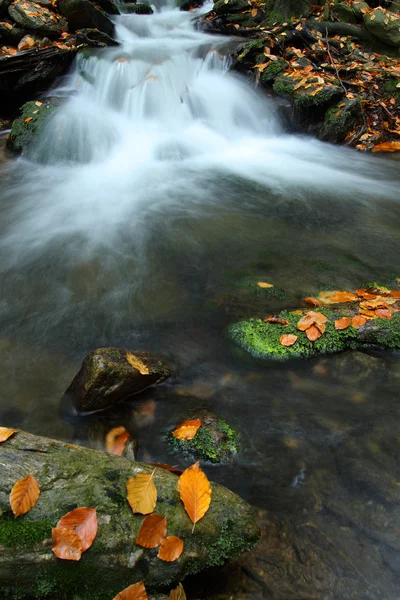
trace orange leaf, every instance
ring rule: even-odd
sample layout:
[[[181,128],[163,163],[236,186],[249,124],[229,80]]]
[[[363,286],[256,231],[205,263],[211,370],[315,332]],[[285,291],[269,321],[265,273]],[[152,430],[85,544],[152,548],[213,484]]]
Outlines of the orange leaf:
[[[53,553],[60,559],[78,561],[80,560],[82,552],[82,542],[78,535],[70,528],[58,527],[52,529],[53,544],[52,549]]]
[[[15,516],[15,518],[28,512],[35,506],[40,495],[40,489],[37,480],[30,474],[18,481],[13,487],[10,494],[10,502],[12,510]]]
[[[322,334],[318,328],[314,325],[311,325],[306,331],[306,335],[308,339],[312,342],[313,342],[320,338]]]
[[[390,141],[392,142],[387,142],[379,144],[373,147],[372,152],[393,152],[400,151],[400,142],[394,141]]]
[[[360,315],[359,315],[352,317],[352,326],[357,329],[366,324],[366,318]]]
[[[157,557],[166,562],[173,562],[178,559],[181,555],[184,548],[184,544],[183,540],[178,537],[174,536],[170,536],[163,539]]]
[[[186,511],[194,525],[192,531],[193,533],[195,525],[205,514],[209,508],[211,500],[211,494],[212,492],[209,481],[205,474],[201,469],[198,462],[187,469],[186,469],[180,477],[178,483],[178,490]]]
[[[149,464],[156,467],[166,470],[173,473],[177,475],[181,475],[183,472],[183,470],[178,468],[175,466],[171,466],[167,464],[161,463],[147,463]]]
[[[376,295],[371,293],[367,290],[363,289],[359,289],[357,290],[356,291],[357,295],[367,300],[370,299],[375,299],[376,297]]]
[[[349,327],[351,323],[351,318],[349,317],[342,317],[342,318],[335,320],[335,329],[337,330],[341,330],[345,329]]]
[[[201,426],[201,419],[193,419],[191,420],[186,420],[177,426],[175,430],[171,434],[176,438],[182,440],[190,440],[194,438],[198,430]]]
[[[308,313],[302,317],[299,321],[297,325],[297,327],[300,331],[304,331],[306,330],[313,325],[314,321],[314,317]]]
[[[13,435],[17,430],[15,429],[11,429],[3,427],[0,427],[0,443],[4,442],[5,441]]]
[[[285,326],[289,325],[289,321],[279,316],[272,315],[264,319],[264,322],[283,325]]]
[[[32,119],[32,117],[28,117],[23,121],[26,123],[30,122]]]
[[[141,526],[136,539],[136,544],[146,548],[155,548],[159,546],[166,535],[167,527],[167,522],[164,516],[157,514],[151,514],[145,518]]]
[[[344,291],[324,291],[319,293],[319,298],[324,304],[337,303],[357,301],[359,297],[355,294],[350,292]]]
[[[313,305],[316,306],[320,306],[321,304],[321,302],[315,298],[313,297],[307,297],[302,299],[304,300],[303,301]]]
[[[93,508],[80,507],[68,513],[60,519],[57,524],[57,528],[65,528],[70,529],[80,538],[82,546],[82,552],[85,552],[92,544],[97,534],[98,526],[96,511],[97,510]]]
[[[150,474],[146,474],[140,473],[129,479],[127,483],[127,493],[128,491],[127,499],[133,511],[143,514],[147,514],[152,513],[155,507],[157,499],[157,490],[153,480],[155,470]]]
[[[396,298],[400,298],[400,291],[396,290],[390,292],[390,296]]]
[[[168,600],[187,600],[185,592],[183,587],[181,583],[176,587],[176,588],[171,591],[169,595]]]
[[[290,347],[290,346],[294,345],[298,338],[298,336],[291,334],[285,334],[287,335],[282,335],[280,338],[280,344],[286,347]]]
[[[129,433],[124,426],[123,426],[113,428],[107,433],[106,438],[106,450],[111,453],[121,456],[125,449],[126,444],[130,437]]]
[[[392,318],[392,314],[390,310],[382,308],[383,309],[377,309],[375,312],[376,316],[379,318],[385,318],[390,319]]]
[[[137,583],[130,586],[119,593],[117,595],[113,600],[147,600],[148,598],[143,581],[138,583]]]

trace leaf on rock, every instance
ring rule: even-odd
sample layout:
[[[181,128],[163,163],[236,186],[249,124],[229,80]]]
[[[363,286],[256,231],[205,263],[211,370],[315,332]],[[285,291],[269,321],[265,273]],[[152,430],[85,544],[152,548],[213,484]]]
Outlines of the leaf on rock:
[[[127,485],[127,493],[128,491],[127,499],[134,513],[147,514],[152,513],[156,505],[157,497],[157,490],[153,478],[155,470],[150,474],[138,474],[128,480]]]
[[[136,539],[136,544],[146,548],[156,548],[161,544],[166,535],[167,527],[167,522],[164,516],[157,514],[151,514],[145,518],[141,526]]]
[[[335,320],[335,329],[338,330],[343,330],[349,327],[351,323],[351,318],[349,317],[342,317],[342,318]]]
[[[307,298],[303,298],[303,301],[313,305],[314,306],[321,306],[321,302],[315,298],[313,297],[305,297]]]
[[[138,583],[137,583],[130,586],[119,593],[117,595],[113,600],[148,600],[147,593],[143,581]]]
[[[171,466],[167,464],[161,463],[147,463],[149,464],[156,467],[166,470],[177,475],[181,475],[184,471],[176,466]]]
[[[116,455],[121,456],[125,449],[127,443],[130,437],[129,433],[124,426],[122,426],[113,428],[107,433],[106,438],[106,451]]]
[[[337,303],[344,303],[356,301],[359,299],[357,295],[353,293],[346,291],[322,291],[319,295],[319,299],[322,303],[326,304]]]
[[[0,443],[4,442],[5,441],[11,437],[17,430],[4,427],[0,427]]]
[[[202,470],[197,462],[183,472],[178,481],[178,490],[186,511],[194,525],[192,531],[193,533],[195,525],[205,514],[209,508],[211,500],[211,496],[212,490],[208,478]]]
[[[187,600],[185,592],[183,587],[181,583],[180,583],[177,587],[170,592],[168,600]]]
[[[137,357],[132,353],[131,352],[127,352],[126,354],[126,358],[130,365],[135,369],[139,371],[141,375],[149,375],[150,373],[149,369],[141,359]]]
[[[258,282],[257,281],[257,286],[264,289],[273,288],[274,286],[273,284],[265,282],[260,282],[262,281]],[[267,64],[264,66],[268,66],[268,62]]]
[[[10,494],[10,502],[15,518],[28,512],[35,506],[40,495],[40,489],[37,480],[30,474],[18,481],[13,487]]]
[[[184,548],[184,544],[183,540],[178,537],[174,536],[170,536],[163,539],[157,557],[166,562],[173,562],[178,559],[181,555]]]
[[[171,434],[176,438],[182,440],[190,440],[194,438],[198,430],[201,426],[201,419],[192,419],[190,420],[186,420],[177,426],[175,430]]]
[[[365,317],[361,315],[357,315],[352,318],[352,326],[357,329],[364,325],[365,325],[366,321],[367,321]]]
[[[316,325],[311,325],[306,331],[306,335],[309,340],[309,341],[313,342],[320,338],[322,334],[321,332]]]
[[[28,117],[23,121],[26,123],[30,122],[32,119],[32,117]]]
[[[53,553],[59,558],[65,560],[79,561],[82,554],[82,543],[79,537],[72,529],[65,527],[52,528],[53,543],[52,548]]]
[[[314,317],[309,314],[311,313],[308,313],[302,317],[299,321],[297,325],[297,327],[300,331],[304,331],[306,330],[314,324]]]
[[[70,529],[78,536],[81,541],[82,547],[82,552],[85,552],[92,544],[97,534],[98,528],[96,509],[84,507],[79,507],[68,513],[60,519],[57,524],[57,528],[65,528]]]
[[[394,141],[390,141],[392,142],[388,142],[382,143],[377,145],[372,148],[372,152],[393,152],[400,151],[400,142]]]
[[[282,335],[280,338],[280,344],[286,347],[289,347],[295,344],[298,338],[298,336],[291,334],[285,334],[287,335]]]
[[[389,309],[379,308],[380,309],[376,309],[375,313],[378,318],[385,318],[390,319],[392,318],[392,314],[390,310]]]
[[[265,318],[264,321],[265,322],[271,323],[274,324],[278,324],[286,326],[289,325],[289,321],[277,315],[272,315],[270,316]]]

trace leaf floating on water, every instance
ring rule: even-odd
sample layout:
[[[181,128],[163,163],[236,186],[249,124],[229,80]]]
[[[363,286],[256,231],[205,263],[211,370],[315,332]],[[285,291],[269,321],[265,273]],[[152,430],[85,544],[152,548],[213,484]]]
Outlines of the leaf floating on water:
[[[335,320],[335,329],[338,330],[343,330],[349,327],[351,323],[351,318],[349,317],[342,317],[342,318]]]
[[[313,342],[320,338],[322,334],[322,333],[316,325],[311,325],[306,331],[306,335],[309,340],[309,341]]]
[[[106,451],[116,455],[121,456],[125,449],[127,442],[131,436],[124,426],[122,426],[113,428],[107,433],[106,438]]]
[[[177,587],[170,592],[168,600],[187,600],[185,592],[183,587],[181,583],[177,586]]]
[[[258,287],[265,289],[272,288],[274,287],[274,285],[270,283],[259,281],[261,282],[257,282]]]
[[[10,504],[15,517],[16,518],[30,511],[35,506],[40,495],[40,489],[37,480],[30,474],[18,481],[13,487],[10,494]]]
[[[208,478],[202,470],[197,462],[183,472],[178,481],[178,490],[186,511],[194,525],[192,531],[193,533],[195,525],[206,513],[210,505],[212,492]]]
[[[184,548],[184,544],[183,540],[178,537],[174,536],[170,536],[163,539],[157,557],[166,562],[173,562],[178,559],[181,555]]]
[[[166,535],[167,529],[167,521],[164,516],[157,514],[151,514],[145,518],[141,526],[136,539],[136,544],[146,548],[156,548],[161,544]]]
[[[11,437],[17,430],[3,427],[0,427],[0,443],[4,442],[5,441]]]
[[[195,419],[187,420],[178,425],[172,434],[175,438],[182,440],[190,440],[194,438],[198,430],[201,426],[201,419]]]
[[[286,347],[289,347],[295,344],[298,338],[298,336],[291,334],[285,334],[287,335],[282,335],[280,338],[280,344]]]
[[[352,326],[357,329],[364,325],[366,325],[365,324],[367,320],[364,316],[360,315],[357,315],[352,318]]]
[[[127,493],[128,491],[127,499],[134,513],[147,514],[152,513],[156,505],[157,497],[157,490],[153,478],[155,470],[150,474],[138,474],[131,478],[127,483]]]
[[[98,525],[96,509],[92,508],[80,507],[68,513],[63,517],[61,518],[57,524],[57,528],[66,528],[71,530],[78,536],[81,541],[81,549],[83,553],[91,546],[97,534],[98,529]]]
[[[270,316],[264,319],[264,322],[266,322],[274,324],[278,324],[286,326],[289,325],[289,321],[279,316],[273,315]]]
[[[113,600],[148,600],[147,593],[143,581],[132,585],[120,592]]]
[[[52,528],[53,543],[52,548],[53,553],[59,558],[65,560],[79,561],[82,554],[82,543],[80,538],[72,529],[65,527]]]

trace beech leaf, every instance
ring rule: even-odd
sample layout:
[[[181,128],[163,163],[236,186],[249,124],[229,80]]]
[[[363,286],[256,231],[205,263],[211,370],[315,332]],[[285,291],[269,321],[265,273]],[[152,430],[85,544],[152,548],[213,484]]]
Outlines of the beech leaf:
[[[166,562],[173,562],[178,559],[181,555],[184,548],[184,544],[183,540],[178,537],[174,536],[170,536],[163,539],[157,557]]]
[[[147,463],[149,464],[156,467],[166,470],[177,475],[181,475],[183,472],[183,470],[179,468],[175,465],[176,466],[171,466],[167,464],[161,463]]]
[[[98,525],[96,509],[92,508],[80,507],[68,513],[60,519],[57,524],[57,528],[65,528],[70,529],[78,536],[81,541],[82,547],[82,552],[85,552],[92,544],[97,534]]]
[[[5,441],[11,437],[17,430],[4,427],[0,427],[0,443],[4,442]]]
[[[258,283],[257,281],[257,286],[263,289],[273,288],[274,286],[273,284],[265,282],[259,281]],[[268,62],[267,64],[264,66],[268,66]]]
[[[107,433],[106,438],[106,451],[121,456],[125,450],[126,444],[130,437],[129,433],[124,426],[122,426],[113,428]]]
[[[153,478],[155,470],[150,474],[138,474],[128,480],[127,485],[127,493],[128,491],[127,499],[134,513],[147,514],[152,513],[156,505],[157,497],[157,490]]]
[[[199,461],[183,472],[178,481],[178,490],[186,511],[193,523],[192,533],[193,533],[195,525],[205,514],[210,506],[212,490],[208,479],[204,472],[201,470]]]
[[[357,315],[352,318],[352,326],[357,329],[366,324],[366,319],[364,316],[360,315]]]
[[[290,347],[290,346],[294,345],[298,338],[298,336],[291,334],[285,334],[287,335],[282,335],[280,338],[280,344],[286,347]]]
[[[351,318],[349,317],[342,317],[342,318],[335,320],[335,329],[338,330],[343,330],[349,327],[351,323]]]
[[[313,342],[320,338],[322,334],[321,332],[316,325],[311,325],[306,331],[306,335],[308,339],[312,342]]]
[[[53,544],[52,549],[53,553],[59,558],[65,560],[79,561],[82,554],[82,542],[78,535],[71,529],[67,527],[58,527],[52,529]]]
[[[186,600],[186,595],[183,587],[181,583],[178,586],[170,592],[169,596],[169,600]]]
[[[284,319],[278,315],[279,316],[273,315],[270,316],[265,318],[264,321],[265,322],[271,323],[274,324],[278,324],[286,326],[289,325],[289,321],[285,319]]]
[[[40,495],[40,489],[37,480],[30,474],[18,481],[13,487],[10,494],[10,502],[15,518],[28,512],[35,506]]]
[[[176,438],[182,440],[190,440],[194,438],[198,430],[201,426],[201,420],[197,418],[197,419],[186,420],[177,426],[175,430],[171,434]]]
[[[167,522],[164,516],[157,514],[151,514],[145,518],[141,526],[136,539],[136,544],[146,548],[156,548],[161,544],[166,535],[167,527]]]
[[[119,593],[117,595],[113,600],[148,600],[147,594],[143,580],[142,582],[136,583],[130,586]]]

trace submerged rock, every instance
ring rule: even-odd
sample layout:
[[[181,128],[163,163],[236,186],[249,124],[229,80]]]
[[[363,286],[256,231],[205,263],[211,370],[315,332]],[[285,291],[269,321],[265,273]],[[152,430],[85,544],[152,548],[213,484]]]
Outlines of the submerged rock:
[[[68,21],[71,30],[73,31],[84,28],[96,28],[110,36],[113,37],[114,33],[114,25],[107,15],[105,11],[100,8],[98,8],[89,0],[59,0],[59,11]]]
[[[52,10],[37,3],[26,0],[16,0],[8,7],[8,13],[13,20],[22,27],[26,29],[39,32],[51,36],[58,36],[64,31],[68,31],[68,24],[63,18]]]
[[[177,490],[178,476],[161,469],[155,469],[154,478],[158,496],[155,512],[167,518],[168,535],[177,535],[185,542],[182,556],[173,563],[164,562],[157,557],[157,549],[146,549],[136,545],[135,540],[144,517],[133,513],[126,499],[126,482],[137,473],[152,473],[154,467],[105,453],[23,433],[18,432],[0,447],[2,474],[0,485],[0,578],[2,599],[15,599],[16,589],[20,600],[51,598],[62,600],[110,600],[120,591],[135,582],[143,580],[149,592],[173,587],[187,576],[210,566],[223,564],[226,559],[252,548],[259,540],[259,531],[252,508],[237,495],[218,485],[212,483],[212,497],[209,510],[192,531],[193,525],[184,508]],[[97,536],[91,548],[84,553],[79,563],[56,559],[51,553],[51,530],[62,516],[79,506],[96,507],[99,526]],[[10,488],[27,473],[32,473],[37,479],[41,492],[38,502],[29,513],[15,520],[9,505]]]
[[[168,367],[161,361],[143,352],[135,352],[123,349],[111,348],[100,348],[92,351],[85,358],[81,368],[66,392],[67,396],[71,398],[74,408],[79,412],[93,412],[108,409],[129,396],[140,392],[152,385],[160,382],[170,375]]]

